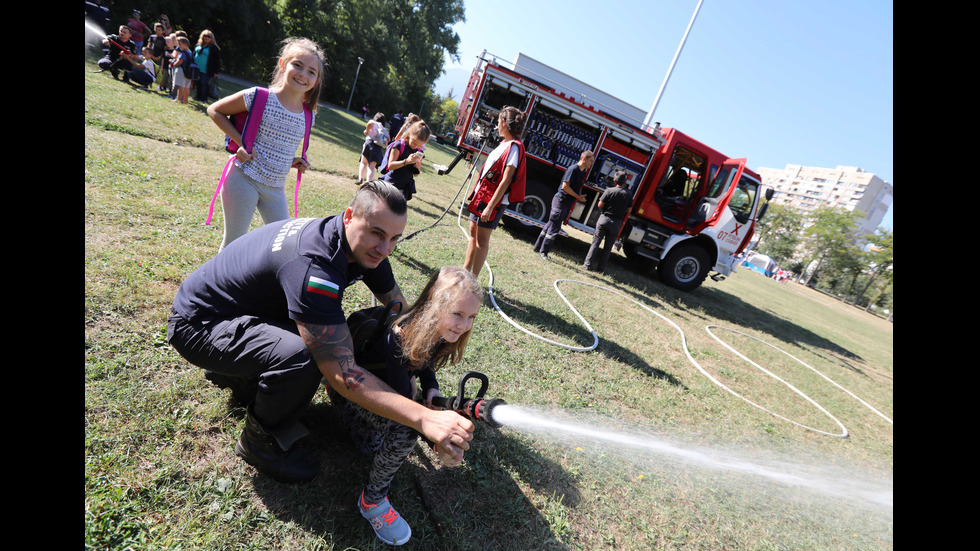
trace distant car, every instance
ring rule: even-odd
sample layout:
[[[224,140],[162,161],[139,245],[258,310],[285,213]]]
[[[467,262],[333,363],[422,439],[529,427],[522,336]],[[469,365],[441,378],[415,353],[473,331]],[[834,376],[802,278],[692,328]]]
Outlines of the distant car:
[[[444,135],[436,135],[436,141],[441,144],[453,144],[457,141],[458,135],[454,132],[449,132]]]

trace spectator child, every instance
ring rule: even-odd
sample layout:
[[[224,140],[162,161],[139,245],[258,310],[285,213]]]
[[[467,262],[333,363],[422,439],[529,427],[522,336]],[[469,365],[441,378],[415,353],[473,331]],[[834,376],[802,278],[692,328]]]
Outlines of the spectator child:
[[[424,155],[422,150],[431,136],[431,131],[424,121],[419,120],[410,126],[402,134],[403,138],[391,142],[389,157],[383,179],[402,191],[406,201],[410,200],[416,191],[414,176],[420,172]]]
[[[159,91],[167,91],[168,95],[172,89],[173,83],[173,67],[171,66],[176,43],[172,34],[165,37],[165,46],[164,51],[161,57],[161,77]]]
[[[144,46],[142,61],[124,74],[123,81],[128,83],[131,79],[145,90],[149,90],[149,85],[153,83],[156,71],[156,66],[150,58],[151,50],[150,46]]]
[[[363,145],[355,184],[359,185],[363,183],[374,179],[375,168],[382,162],[385,150],[389,142],[387,131],[385,127],[385,115],[379,112],[367,123],[364,131],[365,141]]]
[[[178,47],[175,51],[175,58],[171,65],[174,67],[174,84],[175,96],[174,101],[184,104],[187,104],[192,81],[189,67],[193,62],[193,58],[190,49],[190,40],[186,37],[181,36],[176,39]]]
[[[289,38],[284,41],[269,90],[269,95],[251,151],[239,146],[234,164],[227,176],[221,191],[221,199],[224,216],[224,233],[221,249],[247,232],[256,208],[265,224],[289,218],[284,188],[285,179],[292,167],[303,173],[310,165],[304,158],[294,157],[306,131],[304,104],[315,116],[325,72],[324,53],[314,41],[303,38]],[[235,143],[242,144],[242,136],[228,117],[251,109],[257,89],[252,87],[221,99],[210,105],[206,111],[218,127]]]
[[[147,39],[147,44],[150,48],[150,53],[149,57],[159,69],[159,78],[155,79],[162,83],[163,76],[166,72],[164,68],[166,47],[166,37],[163,26],[160,22],[154,23],[154,34]]]

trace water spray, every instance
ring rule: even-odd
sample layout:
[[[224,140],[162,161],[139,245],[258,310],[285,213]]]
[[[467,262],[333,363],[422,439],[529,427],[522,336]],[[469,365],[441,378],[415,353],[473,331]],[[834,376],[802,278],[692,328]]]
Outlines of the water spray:
[[[472,420],[484,423],[494,428],[499,428],[503,425],[495,419],[493,413],[494,408],[507,404],[501,398],[487,399],[483,397],[488,385],[488,379],[485,374],[474,371],[466,371],[459,380],[457,396],[448,397],[436,397],[432,399],[433,406],[454,411]],[[481,380],[481,385],[475,397],[471,398],[465,398],[465,390],[466,382],[471,379],[477,379]]]

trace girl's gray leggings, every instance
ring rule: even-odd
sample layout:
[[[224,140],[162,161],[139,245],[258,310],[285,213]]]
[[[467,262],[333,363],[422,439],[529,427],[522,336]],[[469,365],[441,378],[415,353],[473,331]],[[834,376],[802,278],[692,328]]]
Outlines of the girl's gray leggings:
[[[224,231],[223,240],[219,251],[234,240],[248,232],[256,208],[265,224],[290,218],[284,188],[273,188],[260,183],[245,175],[237,165],[232,165],[221,190],[221,202],[224,215]]]

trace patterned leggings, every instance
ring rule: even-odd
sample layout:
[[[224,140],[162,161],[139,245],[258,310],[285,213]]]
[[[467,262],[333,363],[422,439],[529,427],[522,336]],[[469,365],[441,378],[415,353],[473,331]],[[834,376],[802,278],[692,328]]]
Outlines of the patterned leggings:
[[[342,405],[342,418],[358,451],[363,454],[374,454],[373,464],[369,475],[369,480],[364,490],[364,499],[369,503],[377,503],[387,495],[390,485],[397,472],[414,448],[419,435],[416,430],[373,413],[352,402],[345,400]]]

